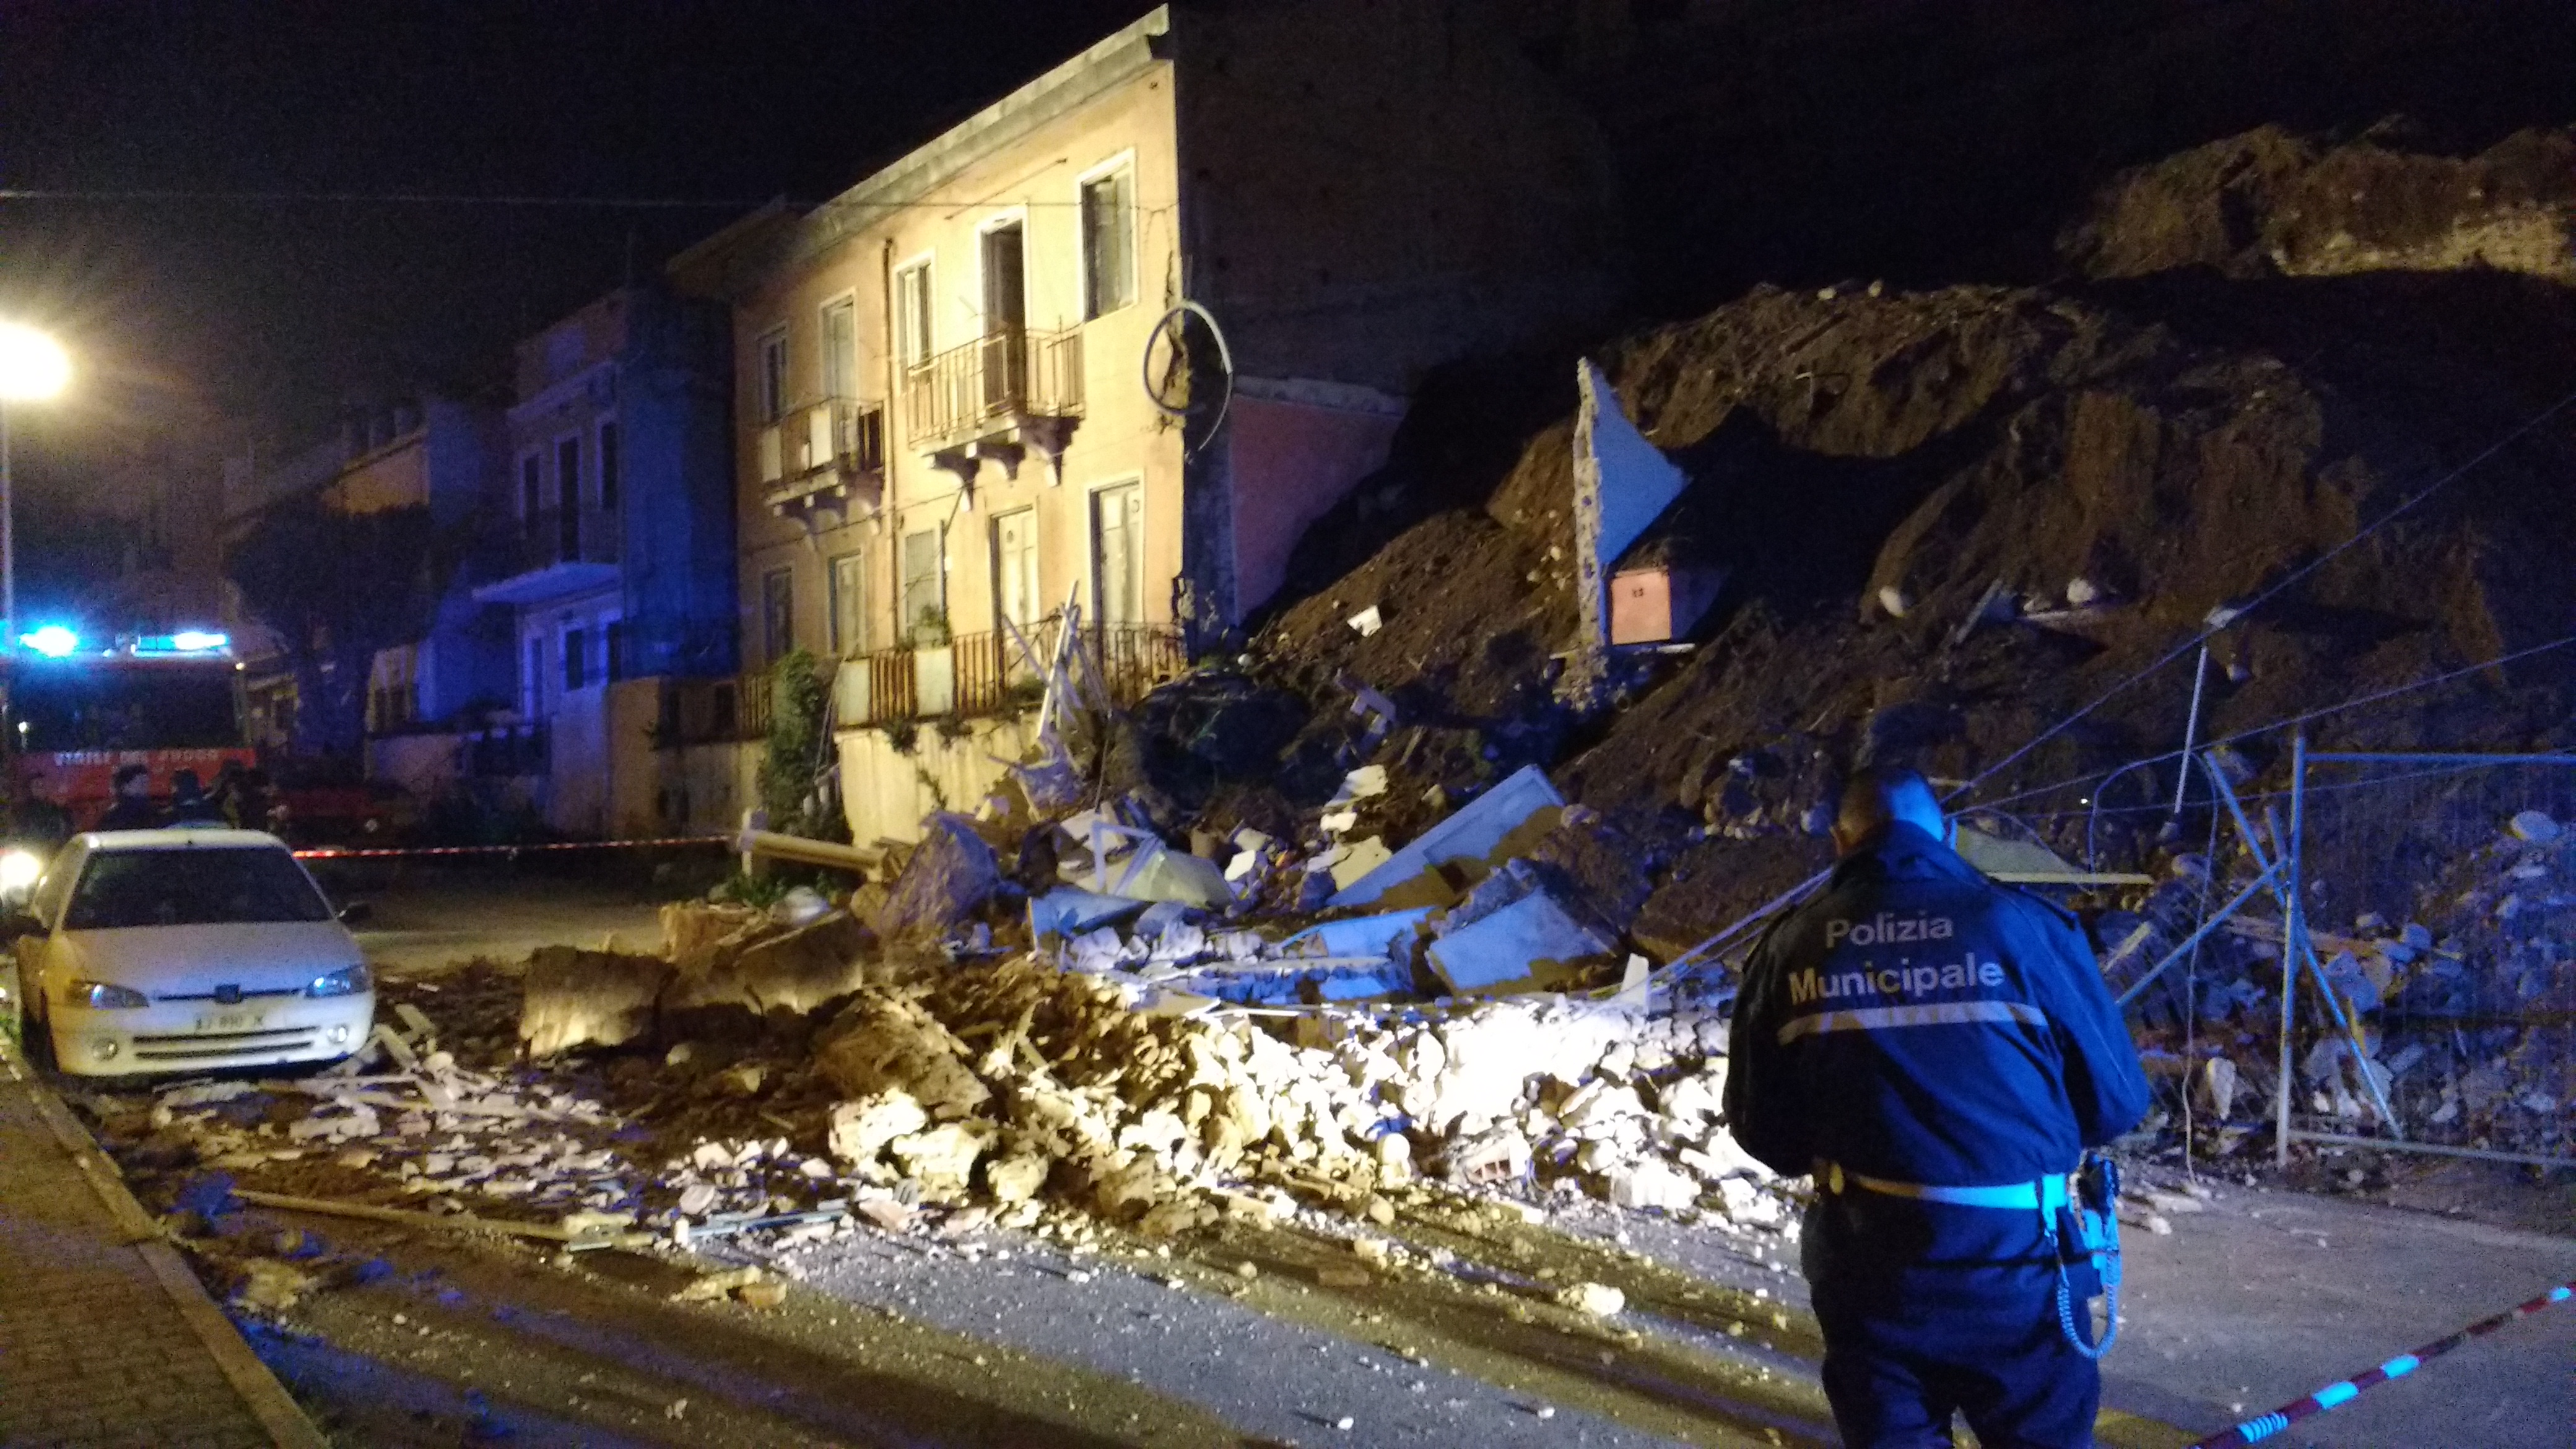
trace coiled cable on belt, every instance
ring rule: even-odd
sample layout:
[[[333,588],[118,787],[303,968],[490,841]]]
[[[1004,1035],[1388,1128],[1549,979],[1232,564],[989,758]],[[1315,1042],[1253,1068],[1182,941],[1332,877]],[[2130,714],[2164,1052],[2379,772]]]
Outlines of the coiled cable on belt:
[[[2101,1278],[2106,1304],[2106,1324],[2099,1343],[2090,1343],[2078,1327],[2067,1256],[2063,1250],[2058,1215],[2065,1212],[2082,1233],[2090,1213],[2080,1194],[2081,1167],[2076,1174],[2054,1174],[2029,1182],[1987,1186],[1950,1186],[1901,1182],[1854,1173],[1831,1161],[1818,1161],[1814,1175],[1820,1187],[1839,1195],[1848,1185],[1881,1195],[1960,1206],[2039,1213],[2043,1239],[2055,1273],[2054,1301],[2059,1327],[2070,1346],[2085,1358],[2097,1360],[2107,1354],[2117,1338],[2120,1268],[2117,1218],[2118,1180],[2116,1165],[2106,1158],[2089,1158],[2086,1165],[2099,1170],[2104,1186],[2099,1221],[2099,1243],[2083,1240],[2077,1245],[2091,1257]]]

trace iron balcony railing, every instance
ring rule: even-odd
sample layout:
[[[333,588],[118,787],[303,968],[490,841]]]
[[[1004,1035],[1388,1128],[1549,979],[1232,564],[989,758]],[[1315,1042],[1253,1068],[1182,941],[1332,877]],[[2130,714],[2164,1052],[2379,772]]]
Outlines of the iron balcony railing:
[[[1082,335],[1077,328],[1044,333],[1016,327],[998,329],[979,339],[935,355],[903,375],[902,398],[906,438],[917,449],[929,451],[979,439],[1032,418],[1080,417],[1084,407]]]
[[[877,402],[832,396],[790,409],[761,430],[757,439],[759,474],[766,502],[777,510],[822,492],[841,495],[854,484],[877,485],[883,479],[885,464],[885,408]]]
[[[836,682],[836,723],[846,728],[937,716],[989,717],[1035,706],[1043,696],[1044,682],[1007,631],[959,635],[945,643],[879,651],[844,660]],[[1188,664],[1182,631],[1161,625],[1084,626],[1078,644],[1117,706],[1130,706],[1155,686],[1179,675]],[[1053,660],[1061,633],[1060,620],[1051,616],[1023,629],[1022,635],[1042,660]]]
[[[510,575],[529,573],[568,563],[616,564],[620,561],[621,527],[616,511],[585,508],[572,510],[550,509],[519,517],[507,541]]]
[[[762,739],[768,732],[773,714],[773,684],[767,672],[752,672],[731,677],[672,680],[662,699],[662,718],[656,730],[658,743],[672,746]]]
[[[469,734],[466,743],[466,772],[481,779],[547,774],[549,766],[549,741],[546,726],[540,722],[498,727]]]

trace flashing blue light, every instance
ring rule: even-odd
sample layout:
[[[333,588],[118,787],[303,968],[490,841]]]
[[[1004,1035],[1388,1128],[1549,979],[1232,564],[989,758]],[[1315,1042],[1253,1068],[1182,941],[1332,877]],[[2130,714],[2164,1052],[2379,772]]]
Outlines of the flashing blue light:
[[[229,647],[229,636],[223,633],[199,630],[188,630],[166,635],[134,637],[130,642],[131,652],[137,655],[207,654],[225,652]]]
[[[49,658],[64,658],[76,652],[81,646],[80,636],[74,631],[62,625],[47,625],[20,636],[19,644]]]

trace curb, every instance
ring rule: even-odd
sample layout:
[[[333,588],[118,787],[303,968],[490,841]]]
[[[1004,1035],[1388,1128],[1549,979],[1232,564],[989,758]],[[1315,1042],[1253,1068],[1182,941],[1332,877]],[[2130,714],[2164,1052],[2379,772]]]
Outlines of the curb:
[[[189,1328],[209,1352],[246,1407],[280,1449],[329,1449],[329,1443],[256,1355],[125,1186],[119,1172],[56,1094],[25,1062],[15,1041],[0,1031],[0,1071],[27,1089],[43,1120],[110,1213],[124,1242],[141,1256]]]

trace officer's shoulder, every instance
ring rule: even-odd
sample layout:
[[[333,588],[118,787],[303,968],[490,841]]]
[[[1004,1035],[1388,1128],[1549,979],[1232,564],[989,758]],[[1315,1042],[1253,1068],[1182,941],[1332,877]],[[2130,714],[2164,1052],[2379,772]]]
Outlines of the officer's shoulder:
[[[1991,882],[1991,888],[1998,899],[2012,906],[2022,908],[2024,914],[2036,914],[2045,919],[2072,929],[2081,929],[2081,919],[2073,910],[2057,901],[2028,887],[2000,882]]]

